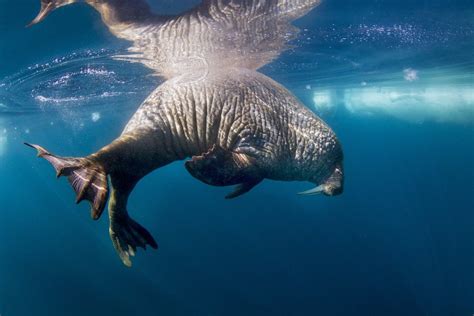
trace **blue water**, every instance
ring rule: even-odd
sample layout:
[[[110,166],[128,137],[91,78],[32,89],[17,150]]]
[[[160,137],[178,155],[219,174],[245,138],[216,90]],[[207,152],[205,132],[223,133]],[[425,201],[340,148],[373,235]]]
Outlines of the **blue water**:
[[[80,4],[59,9],[37,26],[25,29],[38,10],[39,0],[0,1],[0,315],[430,315],[473,315],[474,309],[474,7],[472,1],[326,0],[321,6],[296,23],[302,30],[292,49],[261,71],[285,85],[311,108],[322,116],[336,132],[344,145],[346,185],[344,195],[332,198],[320,196],[303,198],[294,193],[310,188],[308,183],[265,182],[246,195],[230,202],[223,199],[229,188],[217,188],[204,185],[188,175],[180,161],[144,177],[135,190],[128,206],[133,217],[149,229],[160,244],[160,249],[137,253],[132,270],[123,266],[110,243],[106,216],[97,222],[90,220],[87,204],[74,205],[74,194],[64,179],[55,182],[53,169],[22,145],[23,140],[38,143],[62,155],[81,156],[95,151],[115,139],[140,102],[161,82],[142,66],[114,60],[110,57],[128,45],[109,34],[95,10]],[[180,12],[198,1],[153,0],[153,7],[160,12]]]

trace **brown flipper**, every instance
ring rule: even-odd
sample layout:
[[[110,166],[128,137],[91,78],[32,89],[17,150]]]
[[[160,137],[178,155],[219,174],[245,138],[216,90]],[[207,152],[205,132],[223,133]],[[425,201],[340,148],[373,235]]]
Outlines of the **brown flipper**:
[[[240,196],[248,192],[261,182],[264,179],[258,178],[251,181],[245,182],[240,184],[236,186],[234,190],[225,197],[227,199],[232,199]]]
[[[70,158],[60,157],[52,154],[40,146],[27,143],[24,145],[34,148],[38,151],[38,157],[44,158],[51,163],[55,170],[57,177],[63,176],[67,177],[76,194],[76,204],[86,199],[91,204],[91,217],[96,220],[100,217],[105,207],[108,197],[108,190],[107,175],[102,167],[98,164],[86,158]]]
[[[131,268],[132,264],[131,257],[135,256],[136,251],[138,247],[143,248],[145,251],[147,245],[151,246],[154,249],[158,249],[158,245],[151,234],[141,225],[128,216],[126,216],[124,220],[117,220],[111,221],[111,225],[109,229],[109,233],[115,249],[124,265]]]
[[[200,156],[193,156],[192,159],[185,163],[185,167],[192,176],[207,184],[217,186],[221,186],[238,185],[235,191],[226,196],[227,199],[235,198],[249,191],[255,186],[263,180],[253,158],[243,153],[238,153],[227,150],[215,145],[206,153]]]

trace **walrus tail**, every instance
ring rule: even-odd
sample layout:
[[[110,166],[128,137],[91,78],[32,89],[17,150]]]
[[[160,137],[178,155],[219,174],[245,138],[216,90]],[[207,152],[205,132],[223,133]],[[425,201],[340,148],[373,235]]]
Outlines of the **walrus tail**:
[[[91,216],[95,221],[100,217],[105,207],[108,197],[109,191],[108,186],[107,175],[103,167],[99,164],[87,158],[70,158],[60,157],[50,153],[41,146],[25,143],[25,145],[36,149],[39,157],[43,158],[50,162],[55,169],[57,177],[66,176],[70,183],[76,194],[76,203],[86,200],[90,202],[91,208]]]

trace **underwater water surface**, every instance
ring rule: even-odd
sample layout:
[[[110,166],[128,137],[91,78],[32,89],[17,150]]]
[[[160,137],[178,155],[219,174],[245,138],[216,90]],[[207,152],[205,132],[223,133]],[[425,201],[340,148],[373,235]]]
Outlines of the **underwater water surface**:
[[[206,186],[189,175],[180,161],[153,172],[139,183],[129,200],[129,212],[154,235],[161,249],[138,252],[131,269],[122,266],[109,239],[107,215],[95,222],[90,219],[88,204],[74,205],[74,194],[63,178],[55,182],[53,169],[22,143],[35,142],[63,156],[85,156],[116,139],[141,102],[163,81],[142,65],[112,58],[123,53],[129,44],[112,36],[102,23],[98,14],[84,3],[58,9],[39,25],[24,27],[38,12],[40,2],[35,0],[0,1],[0,315],[430,315],[473,315],[474,307],[474,4],[470,1],[327,0],[294,24],[302,30],[287,52],[260,70],[282,84],[329,124],[344,145],[345,193],[336,197],[301,197],[295,193],[309,189],[309,183],[265,181],[246,195],[232,201],[223,199],[230,189]],[[192,7],[201,1],[151,0],[154,11],[175,14]]]

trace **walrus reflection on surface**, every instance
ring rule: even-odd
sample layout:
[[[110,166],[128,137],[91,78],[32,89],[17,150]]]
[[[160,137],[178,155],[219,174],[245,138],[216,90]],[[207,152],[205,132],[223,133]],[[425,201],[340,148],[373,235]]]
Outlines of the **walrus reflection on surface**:
[[[126,208],[129,195],[139,180],[152,171],[174,161],[193,157],[184,164],[191,175],[208,184],[220,186],[237,185],[235,190],[226,197],[233,198],[247,192],[264,179],[310,181],[317,187],[302,194],[339,195],[343,189],[342,149],[335,135],[327,125],[297,100],[287,89],[256,70],[279,55],[286,47],[289,31],[296,33],[291,21],[305,14],[318,4],[320,0],[244,0],[240,1],[208,0],[193,10],[180,16],[164,17],[154,15],[144,2],[128,0],[85,0],[101,13],[102,19],[115,35],[133,41],[132,51],[134,56],[119,56],[141,62],[166,79],[143,103],[127,124],[121,136],[95,153],[83,158],[65,158],[54,155],[37,145],[28,145],[37,149],[39,155],[49,161],[55,168],[58,176],[67,176],[77,195],[77,201],[90,200],[92,217],[98,220],[109,199],[110,234],[115,248],[125,265],[130,266],[137,247],[151,246],[157,249],[157,244],[147,230],[130,218]],[[53,9],[73,1],[43,0],[41,12],[32,24],[39,22]]]

